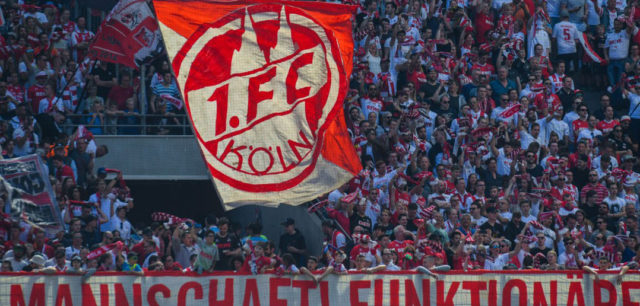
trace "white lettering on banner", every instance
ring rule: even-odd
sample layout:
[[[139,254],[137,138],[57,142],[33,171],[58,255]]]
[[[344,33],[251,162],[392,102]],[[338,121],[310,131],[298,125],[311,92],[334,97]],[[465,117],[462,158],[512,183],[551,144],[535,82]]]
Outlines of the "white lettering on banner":
[[[306,277],[280,277],[273,275],[240,275],[232,273],[219,273],[212,275],[185,274],[174,272],[150,273],[142,277],[113,272],[96,273],[83,284],[80,276],[13,273],[3,273],[0,282],[0,305],[249,305],[474,305],[638,305],[640,301],[640,273],[629,272],[619,286],[616,282],[617,273],[613,272],[601,275],[599,280],[577,271],[521,271],[494,273],[474,272],[441,274],[436,281],[424,275],[412,273],[354,274],[343,276],[330,275],[317,286]]]

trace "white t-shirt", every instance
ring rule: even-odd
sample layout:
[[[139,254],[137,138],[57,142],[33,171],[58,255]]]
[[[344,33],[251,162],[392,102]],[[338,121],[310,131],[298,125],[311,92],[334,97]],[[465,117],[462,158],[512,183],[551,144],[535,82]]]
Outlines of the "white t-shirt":
[[[628,56],[630,37],[626,30],[622,30],[618,33],[614,32],[608,33],[606,36],[605,48],[609,48],[609,56],[611,60],[617,60],[626,59]],[[637,33],[637,29],[635,29],[633,34]]]
[[[552,37],[556,39],[558,51],[557,51],[559,55],[576,53],[576,45],[575,40],[577,39],[578,31],[575,25],[568,21],[561,21],[554,26]]]
[[[491,263],[490,259],[485,261],[485,267],[483,267],[487,270],[492,270],[494,271],[499,270],[503,270],[504,266],[508,263],[510,258],[508,253],[498,255]]]
[[[111,201],[110,199],[106,197],[98,199],[97,194],[93,193],[89,198],[89,202],[95,203],[99,203],[102,211],[108,218],[111,218],[110,209],[111,211]],[[106,222],[100,225],[100,231],[103,232],[111,230],[111,226],[109,221]],[[114,208],[114,215],[115,213],[115,206]]]
[[[577,262],[575,256],[572,254],[567,254],[566,252],[561,254],[558,257],[558,263],[568,268],[577,267]]]
[[[125,220],[120,220],[120,218],[115,215],[113,215],[110,222],[111,226],[111,231],[118,230],[120,233],[121,238],[125,241],[129,240],[131,236],[131,231],[132,227],[129,221]]]
[[[610,212],[611,213],[615,213],[613,214],[620,212],[624,207],[626,203],[624,199],[619,197],[614,198],[616,199],[612,199],[609,197],[607,197],[602,201],[608,205]]]
[[[593,1],[586,1],[588,9],[587,18],[587,24],[590,25],[599,25],[600,23],[600,15],[597,14]],[[607,10],[606,9],[602,7],[605,5],[605,1],[601,0],[596,0],[597,4],[597,6],[603,10]]]
[[[480,216],[480,218],[477,218],[477,219],[472,216],[471,215],[471,220],[473,224],[475,224],[478,228],[484,224],[488,219],[485,217],[484,216]]]
[[[28,13],[24,13],[23,17],[24,17],[25,21],[27,17],[32,17],[40,22],[40,23],[45,24],[49,21],[48,20],[45,14],[41,12],[36,12],[32,13],[26,12]]]
[[[361,102],[362,106],[362,113],[363,111],[364,118],[368,118],[370,112],[374,112],[377,114],[379,114],[383,107],[383,102],[379,100],[375,99],[363,98]],[[378,121],[376,118],[376,122]]]
[[[546,127],[545,129],[547,134],[546,137],[548,140],[551,133],[551,132],[555,132],[559,137],[559,139],[561,139],[565,136],[569,137],[570,135],[569,134],[570,130],[569,125],[565,122],[561,120],[556,120],[558,119],[554,118],[552,120],[546,123]]]
[[[546,142],[544,138],[544,134],[542,130],[543,129],[542,125],[540,126],[541,130],[537,138],[535,138],[529,133],[525,131],[524,130],[520,131],[521,141],[521,149],[525,150],[528,149],[529,145],[534,142],[536,142],[542,146],[542,145],[547,146]]]
[[[630,99],[629,117],[633,119],[640,119],[640,96],[634,94],[630,92],[628,94],[629,101]]]
[[[507,157],[504,153],[504,149],[500,147],[499,152],[499,153],[496,159],[497,161],[497,174],[504,176],[505,175],[510,175],[511,165],[513,161],[510,157]]]
[[[578,135],[577,141],[579,142],[581,139],[585,139],[592,140],[596,137],[602,135],[602,132],[596,129],[595,128],[592,132],[591,130],[587,128],[588,129],[582,129]]]
[[[80,255],[80,249],[77,249],[72,246],[70,246],[65,248],[65,255],[66,259],[70,260],[72,259],[74,255]]]
[[[535,215],[531,214],[527,216],[522,215],[521,217],[521,221],[525,223],[527,223],[531,221],[537,220],[537,217]]]
[[[39,103],[39,107],[38,114],[40,114],[48,112],[51,104],[51,110],[55,109],[56,110],[60,112],[64,112],[64,103],[62,99],[57,97],[53,97],[53,102],[50,102],[48,98],[46,98],[42,99]]]

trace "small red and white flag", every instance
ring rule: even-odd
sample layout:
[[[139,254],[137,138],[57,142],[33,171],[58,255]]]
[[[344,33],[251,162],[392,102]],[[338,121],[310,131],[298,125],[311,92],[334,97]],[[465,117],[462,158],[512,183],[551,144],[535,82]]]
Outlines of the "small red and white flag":
[[[92,259],[97,258],[106,253],[110,252],[111,250],[118,249],[122,249],[124,246],[123,242],[119,241],[116,242],[108,245],[102,246],[92,251],[87,255],[87,259]]]
[[[578,40],[582,46],[585,53],[590,58],[595,62],[597,63],[604,64],[607,62],[606,61],[598,55],[590,44],[588,40],[587,35],[584,33],[580,33],[576,36]]]
[[[163,94],[159,96],[161,97],[160,98],[166,102],[167,102],[173,105],[178,109],[181,110],[183,106],[184,105],[182,100],[174,97],[169,94]]]
[[[519,112],[522,106],[521,104],[516,104],[514,105],[509,107],[499,114],[500,117],[505,118],[507,119],[512,117],[515,114]]]

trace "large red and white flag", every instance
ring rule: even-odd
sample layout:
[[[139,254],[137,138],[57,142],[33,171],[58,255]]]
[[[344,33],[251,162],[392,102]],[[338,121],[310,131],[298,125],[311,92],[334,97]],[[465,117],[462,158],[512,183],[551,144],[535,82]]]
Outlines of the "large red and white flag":
[[[160,33],[156,19],[145,0],[120,0],[105,19],[97,32],[96,37],[89,50],[89,54],[91,58],[124,65],[135,68],[141,63],[163,52],[163,47]]]
[[[343,115],[343,102],[352,65],[353,46],[351,20],[355,7],[318,2],[256,1],[235,1],[231,2],[155,0],[154,5],[169,56],[202,152],[220,196],[227,209],[251,203],[274,206],[283,203],[297,205],[318,197],[347,182],[362,169],[349,137]]]

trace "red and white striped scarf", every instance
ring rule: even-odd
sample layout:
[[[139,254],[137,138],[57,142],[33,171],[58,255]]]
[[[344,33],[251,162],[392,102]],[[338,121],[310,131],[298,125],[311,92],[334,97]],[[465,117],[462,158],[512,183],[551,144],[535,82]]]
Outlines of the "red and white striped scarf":
[[[121,249],[125,246],[124,245],[120,240],[116,242],[108,245],[102,246],[92,251],[87,255],[87,259],[92,259],[97,258],[110,251],[116,249]]]
[[[168,221],[169,224],[177,224],[188,221],[194,223],[192,219],[186,218],[181,218],[167,213],[161,212],[155,212],[151,214],[151,216],[152,220],[157,222]]]

